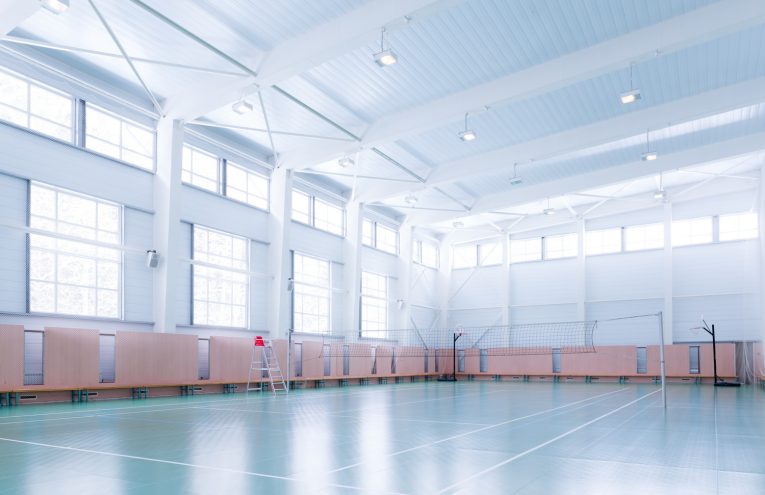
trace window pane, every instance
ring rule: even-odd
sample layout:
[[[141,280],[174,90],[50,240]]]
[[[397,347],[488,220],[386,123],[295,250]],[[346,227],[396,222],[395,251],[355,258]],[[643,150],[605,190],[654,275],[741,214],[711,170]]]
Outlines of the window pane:
[[[249,293],[249,239],[194,225],[193,240],[193,258],[196,263],[193,268],[193,324],[243,328],[247,327],[247,320]]]
[[[453,262],[452,264],[453,268],[465,268],[477,266],[477,245],[464,245],[462,246],[453,246]]]
[[[594,255],[620,252],[622,248],[621,246],[622,232],[620,228],[615,228],[603,230],[587,231],[585,238],[586,244],[585,249],[586,255]]]
[[[311,197],[309,195],[297,190],[292,190],[292,219],[310,225],[311,221],[310,204]]]
[[[210,154],[184,144],[182,168],[184,172],[182,175],[182,180],[193,185],[216,193],[220,191],[219,163],[218,158]]]
[[[65,141],[72,142],[72,121],[73,99],[69,96],[47,88],[21,77],[0,70],[0,118],[14,124],[40,132]]]
[[[96,240],[113,244],[117,247],[121,242],[122,209],[116,205],[32,182],[30,189],[30,226],[50,234],[30,234],[30,310],[34,312],[64,313],[88,316],[120,317],[122,255],[120,250],[96,246],[86,241]],[[86,242],[61,239],[58,234],[81,238]]]
[[[664,225],[660,223],[652,224],[632,226],[625,227],[624,231],[625,251],[632,251],[650,249],[658,249],[664,247]]]
[[[398,236],[396,231],[378,223],[376,226],[376,247],[380,250],[394,254],[398,254]]]
[[[491,243],[483,243],[479,245],[479,251],[480,265],[482,266],[497,265],[502,263],[502,246],[500,242],[495,242]]]
[[[711,217],[702,217],[693,219],[672,221],[672,246],[680,246],[707,243],[711,243],[713,239],[713,226]]]
[[[578,253],[578,238],[577,234],[565,234],[563,235],[550,236],[544,238],[545,246],[545,259],[556,259],[568,257],[576,257]]]
[[[536,261],[542,259],[542,239],[537,237],[528,239],[511,240],[510,245],[510,261],[515,262]]]
[[[742,213],[725,215],[720,215],[719,220],[719,231],[720,241],[727,241],[758,238],[758,214],[753,212]]]
[[[325,202],[315,198],[314,205],[314,227],[343,236],[343,222],[344,218],[343,209]]]
[[[421,263],[426,266],[434,268],[438,268],[439,262],[439,257],[438,248],[436,245],[423,241],[421,244]]]
[[[388,306],[387,283],[387,277],[380,275],[367,272],[362,272],[361,297],[361,328],[363,336],[384,338],[387,337],[387,310]]]
[[[226,162],[226,192],[227,196],[260,208],[268,209],[268,179],[229,161]]]
[[[372,247],[374,246],[374,239],[373,234],[374,228],[374,224],[371,220],[363,219],[362,224],[362,244]]]
[[[295,253],[293,262],[294,266],[293,274],[294,284],[294,301],[293,310],[295,330],[299,331],[317,333],[328,333],[330,320],[330,299],[331,295],[330,280],[330,266],[328,261],[315,258]]]

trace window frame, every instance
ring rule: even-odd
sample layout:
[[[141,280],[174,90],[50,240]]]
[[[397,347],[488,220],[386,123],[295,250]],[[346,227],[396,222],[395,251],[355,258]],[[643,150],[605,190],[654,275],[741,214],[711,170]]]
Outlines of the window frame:
[[[437,244],[426,240],[413,240],[412,259],[413,262],[419,265],[438,270],[440,264],[440,249]],[[435,264],[428,264],[423,261],[423,247],[428,246],[435,250]]]
[[[270,212],[270,201],[271,193],[270,186],[271,184],[270,177],[259,173],[232,160],[226,159],[222,159],[223,174],[222,195],[228,199],[266,212]],[[228,185],[230,167],[241,170],[245,173],[248,180],[247,190],[243,191],[240,187],[232,187]],[[261,197],[249,192],[249,180],[250,174],[265,181],[266,198]],[[265,201],[265,207],[233,197],[229,195],[229,188],[242,192],[246,197],[253,196]]]
[[[362,270],[359,282],[360,286],[359,311],[359,333],[361,338],[369,338],[384,339],[388,338],[388,329],[390,306],[389,302],[390,294],[390,277],[386,275],[373,272],[366,270]],[[380,329],[375,330],[365,329],[365,323],[373,321],[365,318],[365,306],[374,306],[379,309],[382,308],[382,313],[385,317]],[[377,295],[365,293],[365,276],[379,278],[383,279],[384,285],[384,295]],[[379,304],[369,304],[376,301]],[[381,323],[378,319],[376,323]]]
[[[665,233],[665,227],[663,222],[654,222],[652,223],[640,224],[625,226],[623,228],[623,251],[625,253],[664,249],[667,241]],[[637,229],[646,229],[646,239],[644,247],[630,247],[628,241],[629,234]],[[661,232],[661,245],[648,245],[648,228],[651,227],[658,228],[658,231]]]
[[[27,216],[27,225],[30,230],[26,237],[26,254],[28,262],[28,268],[26,276],[26,313],[32,315],[51,315],[68,318],[82,318],[113,321],[124,321],[125,310],[124,299],[125,264],[124,239],[124,205],[111,201],[37,181],[29,180],[27,188],[28,205]],[[59,198],[61,194],[93,202],[95,207],[95,223],[93,239],[70,234],[63,234],[58,231],[61,223],[78,228],[91,228],[86,226],[59,219]],[[84,259],[95,263],[95,284],[91,286],[59,281],[59,256]],[[95,291],[94,314],[62,312],[58,310],[59,294],[59,286],[73,287]],[[98,239],[98,234],[103,230],[98,228],[99,218],[99,208],[100,204],[116,208],[118,216],[117,220],[118,236],[116,243]],[[54,257],[54,281],[33,279],[33,251],[38,251],[52,253]],[[54,218],[34,214],[32,208],[33,187],[49,190],[54,193]],[[53,311],[41,311],[32,309],[33,282],[53,284]],[[117,316],[98,315],[98,294],[100,290],[116,292]],[[99,286],[98,270],[101,263],[117,264],[115,289]],[[64,250],[59,247],[59,241],[90,246],[94,248],[96,254],[84,254]],[[32,225],[35,216],[45,220],[55,222],[55,231],[48,230]],[[39,236],[55,241],[55,247],[35,246],[33,236]],[[117,252],[115,257],[111,258],[98,254],[101,249]]]
[[[590,230],[585,230],[584,249],[584,253],[586,257],[595,256],[614,254],[625,252],[624,245],[625,243],[623,227],[613,227],[609,228]],[[617,234],[618,240],[618,248],[615,250],[604,250],[598,249],[597,252],[590,252],[590,237],[596,234],[603,236],[608,232]],[[599,247],[605,246],[602,236],[599,243]]]
[[[252,240],[246,237],[198,224],[192,224],[191,241],[191,270],[191,325],[195,327],[217,327],[233,329],[249,329],[251,320],[251,300],[252,288],[251,280]],[[231,303],[223,303],[210,300],[209,296],[205,301],[197,296],[197,288],[196,277],[199,276],[208,279],[212,279],[215,271],[225,272],[229,275],[234,274],[244,275],[245,294],[244,299],[244,326],[229,325],[217,323],[210,323],[209,310],[209,304],[215,304],[232,306],[242,306],[233,302],[235,298],[233,288],[234,284],[241,283],[229,278],[224,280],[232,286]],[[229,237],[233,240],[237,239],[245,241],[244,251],[245,258],[246,266],[242,268],[231,267],[205,260],[197,259],[196,229],[201,229],[212,233]],[[197,323],[196,311],[197,301],[207,304],[207,316],[204,323]],[[209,275],[198,274],[198,268],[208,269],[213,273]],[[237,260],[232,254],[229,258],[233,262]],[[232,308],[231,317],[232,324],[234,319]],[[211,253],[206,250],[207,255]]]
[[[400,256],[400,233],[397,225],[395,226],[391,223],[384,223],[370,218],[364,217],[362,220],[361,245],[392,255],[396,256]],[[380,228],[388,230],[395,234],[395,252],[390,251],[379,247],[379,230]],[[369,225],[371,228],[371,244],[366,242],[365,241],[364,229],[365,225]]]
[[[26,111],[12,105],[0,101],[0,107],[7,107],[11,109],[25,114],[26,121],[25,125],[19,124],[13,121],[0,118],[0,122],[9,125],[17,127],[25,130],[57,141],[75,145],[76,141],[77,127],[76,123],[77,115],[76,98],[72,95],[47,84],[12,70],[2,67],[0,72],[26,83]],[[32,88],[33,86],[62,97],[69,99],[70,104],[69,135],[69,139],[63,139],[55,135],[33,128],[31,124],[32,117],[43,120],[48,123],[60,127],[65,127],[61,123],[53,121],[48,118],[32,113]]]
[[[84,100],[83,111],[83,119],[84,125],[81,137],[82,141],[81,148],[90,152],[151,173],[156,173],[157,161],[157,131],[149,126],[128,118],[124,117],[117,113],[101,106]],[[90,109],[99,112],[117,120],[120,128],[120,143],[112,143],[98,137],[88,135],[88,110]],[[131,125],[146,131],[152,136],[152,155],[149,157],[134,150],[123,148],[124,135],[123,137],[125,124]],[[119,152],[119,157],[115,157],[93,148],[88,147],[88,142],[90,138],[117,147]],[[152,164],[151,168],[147,168],[123,158],[123,153],[125,150],[151,159]]]
[[[333,315],[332,308],[332,264],[330,260],[325,259],[295,251],[293,251],[293,259],[292,276],[293,280],[292,299],[292,331],[314,335],[329,335],[332,330],[332,319]],[[326,331],[319,330],[317,331],[307,330],[304,328],[297,328],[296,324],[298,311],[297,310],[297,296],[300,291],[300,286],[304,286],[308,288],[317,289],[326,292],[327,309],[326,320]],[[298,257],[306,258],[326,264],[327,272],[326,286],[298,280],[296,268],[297,264],[295,259]],[[324,315],[306,313],[301,311],[300,314],[307,314],[320,318],[324,318]],[[309,296],[320,298],[322,296],[309,294]]]
[[[723,214],[718,215],[718,243],[755,240],[759,238],[759,213],[754,211],[745,211],[743,212]],[[739,223],[741,218],[745,216],[753,216],[755,225],[752,236],[741,236],[742,232],[750,232],[748,231],[742,231],[740,227],[729,232],[735,236],[723,239],[723,224],[724,220],[735,218]]]
[[[340,237],[345,238],[347,234],[347,214],[345,205],[338,205],[328,200],[316,196],[316,194],[300,188],[293,187],[291,194],[298,194],[307,197],[308,203],[307,222],[301,219],[295,218],[294,198],[293,197],[290,215],[291,220],[300,224],[308,226],[326,233]],[[339,233],[317,225],[316,216],[316,203],[320,203],[328,208],[332,208],[340,210],[342,223],[341,228],[341,233]],[[327,225],[332,225],[327,220]]]
[[[225,181],[224,176],[224,169],[222,165],[222,158],[213,153],[196,146],[184,142],[182,148],[181,180],[182,184],[192,187],[205,192],[223,196],[224,194],[223,185]],[[205,180],[210,181],[214,180],[193,172],[193,153],[198,153],[216,159],[216,190],[209,189],[193,182],[194,177],[198,176]],[[190,149],[192,159],[188,171],[185,166],[186,162],[183,158],[186,149]],[[190,177],[188,182],[183,178],[187,172]]]
[[[671,226],[671,244],[673,248],[680,247],[694,246],[712,244],[715,242],[714,216],[703,216],[699,217],[696,217],[684,219],[673,220]],[[696,240],[701,236],[693,234],[692,230],[694,222],[703,221],[709,225],[709,237],[707,241],[706,235],[703,240]],[[679,243],[677,230],[679,225],[687,223],[691,231],[688,237],[689,242]]]
[[[537,237],[530,237],[514,239],[510,238],[509,260],[510,264],[521,263],[539,262],[544,260],[543,237],[539,236]],[[514,254],[513,244],[516,243],[530,244],[531,241],[535,241],[538,245],[538,256],[527,260],[524,255],[524,259],[514,259]],[[528,249],[524,248],[524,254],[529,253]]]

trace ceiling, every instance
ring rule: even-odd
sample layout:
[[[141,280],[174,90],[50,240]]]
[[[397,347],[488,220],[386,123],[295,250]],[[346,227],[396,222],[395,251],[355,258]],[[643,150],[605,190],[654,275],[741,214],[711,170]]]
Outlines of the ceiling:
[[[610,185],[612,192],[604,196],[649,194],[660,172],[669,188],[714,177],[686,170],[707,166],[717,175],[719,164],[744,157],[748,174],[761,166],[765,137],[765,1],[749,0],[410,0],[401,3],[382,0],[265,1],[209,0],[71,0],[71,8],[59,16],[40,8],[29,10],[29,1],[4,0],[5,8],[18,10],[18,22],[4,28],[0,50],[59,60],[68,66],[137,96],[150,111],[183,120],[195,131],[223,133],[253,154],[370,205],[379,206],[416,224],[445,228],[457,219],[472,225],[507,224],[515,220],[508,213],[538,214],[548,205],[572,211],[603,200],[591,191]],[[398,63],[381,69],[374,61],[385,28],[384,47],[396,52]],[[245,97],[255,110],[242,116],[232,111],[231,104]],[[633,88],[641,90],[641,100],[622,105],[619,94]],[[457,135],[469,127],[478,139],[464,143]],[[640,155],[650,149],[659,155],[656,161],[643,162]],[[351,157],[353,165],[339,166],[342,157]],[[510,183],[514,173],[523,178],[520,184]]]

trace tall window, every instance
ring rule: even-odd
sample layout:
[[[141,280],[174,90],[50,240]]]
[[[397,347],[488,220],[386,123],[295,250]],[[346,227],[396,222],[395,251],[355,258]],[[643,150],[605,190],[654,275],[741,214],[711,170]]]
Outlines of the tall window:
[[[72,132],[73,98],[60,92],[51,89],[6,72],[0,71],[0,119],[68,142],[72,142]]]
[[[482,243],[478,245],[479,253],[479,265],[482,266],[498,265],[502,263],[502,246],[501,242],[492,242],[488,243]]]
[[[376,226],[376,248],[392,254],[398,254],[398,231],[378,223]]]
[[[129,163],[148,170],[153,170],[154,166],[155,146],[155,134],[150,129],[116,116],[89,103],[86,106],[86,135],[85,144],[87,148],[103,154]]]
[[[337,235],[343,236],[345,232],[345,213],[343,208],[322,200],[302,191],[292,190],[292,219],[294,220]]]
[[[436,244],[426,241],[414,241],[412,254],[413,258],[413,261],[432,268],[438,268],[439,264],[439,252],[438,247]]]
[[[578,253],[578,238],[577,234],[565,234],[563,235],[559,235],[544,237],[544,246],[545,250],[544,255],[545,259],[557,259],[569,257],[576,257]]]
[[[214,192],[220,193],[220,161],[216,156],[190,146],[184,144],[183,148],[182,165],[182,181],[189,184]]]
[[[624,228],[624,233],[625,251],[634,251],[650,249],[656,249],[663,248],[664,244],[664,225],[659,222],[654,224],[628,226]]]
[[[367,246],[374,247],[374,235],[375,223],[367,219],[362,219],[362,244]]]
[[[383,338],[387,337],[387,328],[388,296],[387,277],[380,275],[364,271],[361,280],[361,327],[362,335],[366,337],[372,337]]]
[[[249,282],[249,241],[245,238],[194,225],[193,246],[193,324],[247,328]]]
[[[587,231],[585,237],[585,253],[588,255],[594,255],[612,253],[619,253],[622,249],[622,232],[621,228],[611,228],[611,229]]]
[[[510,243],[510,261],[513,262],[537,261],[542,259],[542,240],[539,236],[535,238],[511,240]]]
[[[477,266],[477,247],[474,243],[470,245],[461,245],[453,246],[452,254],[453,258],[452,267],[456,269],[473,267]]]
[[[296,331],[327,334],[330,329],[330,312],[331,292],[330,265],[329,261],[319,259],[295,253],[293,270],[294,288],[293,324]]]
[[[708,243],[713,242],[713,228],[712,217],[701,217],[692,219],[672,221],[672,246],[681,246]]]
[[[30,227],[46,233],[31,233],[29,278],[30,311],[116,318],[121,317],[122,227],[122,209],[119,205],[32,182],[30,189]]]
[[[719,241],[725,241],[752,239],[758,237],[758,213],[750,212],[722,215],[719,216]]]
[[[269,182],[267,178],[227,160],[226,163],[226,196],[262,209],[267,210],[269,206]]]
[[[318,199],[314,199],[314,225],[316,228],[342,236],[344,233],[344,212],[342,208]]]

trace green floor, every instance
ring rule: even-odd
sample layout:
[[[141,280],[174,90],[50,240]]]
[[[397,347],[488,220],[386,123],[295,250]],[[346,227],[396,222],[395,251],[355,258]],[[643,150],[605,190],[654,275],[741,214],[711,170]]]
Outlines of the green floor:
[[[664,414],[655,385],[460,382],[407,384],[298,391],[288,396],[228,395],[0,408],[0,494],[237,494],[452,493],[505,494],[694,494],[765,495],[765,390],[755,387],[719,390],[709,386],[681,385],[669,387],[669,408]]]

